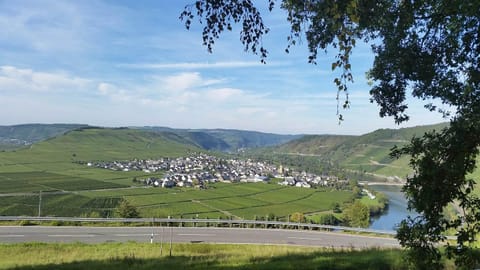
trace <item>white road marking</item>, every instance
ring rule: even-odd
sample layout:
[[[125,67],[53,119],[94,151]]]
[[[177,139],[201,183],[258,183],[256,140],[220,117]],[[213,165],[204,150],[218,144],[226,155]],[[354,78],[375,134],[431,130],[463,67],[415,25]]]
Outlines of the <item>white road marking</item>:
[[[6,238],[15,237],[25,237],[25,235],[15,235],[11,234],[13,235],[0,235],[0,237]]]
[[[305,240],[321,241],[324,241],[324,239],[318,238],[313,238],[297,237],[286,237],[289,239]]]
[[[151,234],[114,234],[114,236],[123,237],[127,237],[142,236],[151,236]],[[157,235],[156,233],[155,235]]]
[[[48,235],[48,237],[77,237],[81,238],[86,237],[95,237],[95,235]]]
[[[176,234],[179,236],[215,236],[215,234]]]

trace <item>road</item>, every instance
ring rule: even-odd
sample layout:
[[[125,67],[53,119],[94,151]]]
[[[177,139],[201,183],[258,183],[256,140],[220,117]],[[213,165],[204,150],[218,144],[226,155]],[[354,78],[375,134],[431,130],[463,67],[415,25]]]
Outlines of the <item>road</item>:
[[[62,227],[26,226],[22,227],[16,226],[0,226],[0,243],[35,242],[80,242],[91,243],[132,241],[143,242],[162,242],[169,242],[171,237],[174,243],[199,243],[203,242],[208,243],[262,244],[298,245],[305,246],[346,247],[364,248],[371,247],[400,247],[396,239],[329,232],[315,231],[304,231],[273,229],[249,229],[204,227],[200,228],[174,227],[170,228],[165,227]]]

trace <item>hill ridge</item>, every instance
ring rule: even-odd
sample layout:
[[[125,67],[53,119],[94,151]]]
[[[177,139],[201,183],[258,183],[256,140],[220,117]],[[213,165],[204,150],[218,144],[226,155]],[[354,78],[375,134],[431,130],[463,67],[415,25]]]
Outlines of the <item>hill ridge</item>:
[[[418,126],[396,129],[379,129],[372,132],[361,135],[308,135],[298,139],[290,141],[284,144],[266,149],[264,150],[279,154],[300,155],[316,157],[325,163],[332,164],[336,166],[350,171],[366,173],[388,177],[404,178],[412,172],[408,165],[408,157],[403,157],[397,160],[391,159],[389,155],[390,150],[394,145],[402,146],[409,142],[413,136],[419,136],[430,130],[439,130],[444,127],[448,126],[448,123],[438,123],[440,124]]]

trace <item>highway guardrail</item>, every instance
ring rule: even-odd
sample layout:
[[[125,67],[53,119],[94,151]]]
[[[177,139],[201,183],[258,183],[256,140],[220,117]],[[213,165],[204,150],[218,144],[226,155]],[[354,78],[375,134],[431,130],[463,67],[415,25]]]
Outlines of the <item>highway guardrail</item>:
[[[380,230],[365,228],[357,228],[351,227],[316,224],[308,223],[286,222],[280,221],[256,220],[217,219],[198,219],[192,218],[188,219],[170,218],[96,218],[74,217],[39,217],[17,216],[0,216],[0,221],[21,221],[44,222],[51,222],[55,221],[62,222],[75,222],[98,223],[138,223],[165,224],[169,226],[175,224],[178,226],[184,226],[190,224],[196,226],[199,224],[215,227],[215,223],[218,226],[224,226],[226,225],[232,227],[235,225],[245,227],[251,226],[263,228],[289,228],[317,230],[341,231],[390,235],[394,235],[397,233],[392,230]]]

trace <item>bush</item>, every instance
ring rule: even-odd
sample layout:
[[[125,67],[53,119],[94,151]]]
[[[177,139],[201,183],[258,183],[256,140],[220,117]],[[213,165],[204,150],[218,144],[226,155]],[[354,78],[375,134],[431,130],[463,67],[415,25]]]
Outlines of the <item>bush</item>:
[[[19,223],[20,226],[30,226],[37,225],[37,224],[28,220],[21,220]]]
[[[296,212],[290,215],[290,222],[303,223],[304,223],[306,219],[305,218],[304,214],[299,212]]]
[[[339,225],[340,223],[340,221],[335,215],[331,214],[323,214],[325,215],[321,215],[319,219],[319,224],[328,225]]]
[[[127,200],[123,199],[120,203],[116,209],[117,214],[121,217],[124,218],[136,218],[140,217],[139,213],[136,207],[130,204]]]

